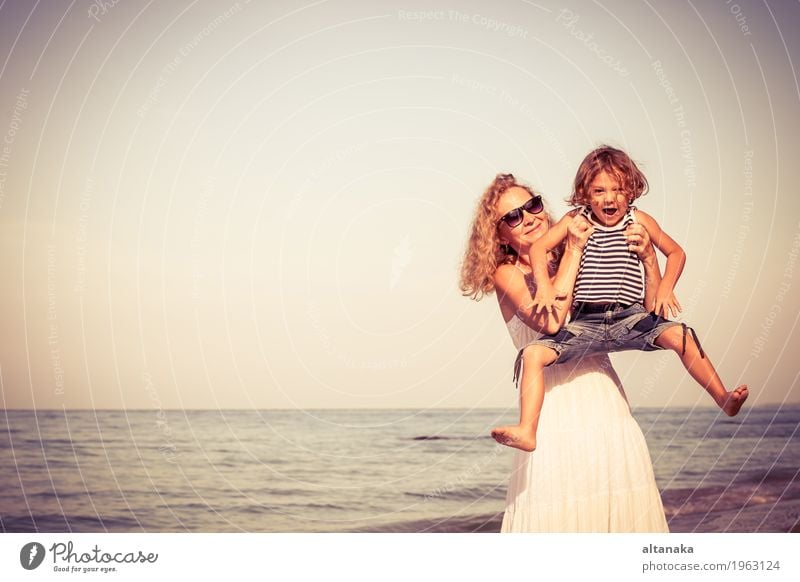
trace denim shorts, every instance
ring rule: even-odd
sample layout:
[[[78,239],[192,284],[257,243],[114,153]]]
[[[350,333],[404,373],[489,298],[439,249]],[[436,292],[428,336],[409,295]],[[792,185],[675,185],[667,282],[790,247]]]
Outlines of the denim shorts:
[[[555,362],[560,364],[572,360],[592,355],[630,350],[650,351],[662,349],[654,343],[657,337],[669,327],[683,325],[678,322],[668,320],[654,313],[648,312],[640,302],[626,307],[616,307],[609,311],[597,313],[579,313],[556,334],[543,336],[527,345],[543,345],[556,351],[558,355]]]

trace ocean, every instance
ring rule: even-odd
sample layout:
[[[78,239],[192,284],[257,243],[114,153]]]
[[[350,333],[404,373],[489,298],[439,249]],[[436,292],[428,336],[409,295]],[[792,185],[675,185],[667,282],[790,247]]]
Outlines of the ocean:
[[[368,532],[499,531],[513,452],[488,437],[491,427],[515,421],[515,410],[446,410],[273,410],[1,411],[0,416],[0,530],[7,532]],[[800,498],[800,405],[750,408],[731,420],[712,409],[638,409],[633,412],[645,434],[668,516],[735,508],[752,503],[778,502]]]

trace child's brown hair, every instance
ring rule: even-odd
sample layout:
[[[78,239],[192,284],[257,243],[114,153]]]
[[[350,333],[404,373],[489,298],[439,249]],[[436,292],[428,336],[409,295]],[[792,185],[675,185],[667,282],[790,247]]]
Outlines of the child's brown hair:
[[[607,145],[603,145],[589,153],[581,163],[575,177],[572,195],[566,202],[574,206],[581,206],[588,203],[589,187],[597,175],[604,171],[617,178],[628,196],[629,203],[647,193],[649,186],[647,180],[635,163],[625,152]]]

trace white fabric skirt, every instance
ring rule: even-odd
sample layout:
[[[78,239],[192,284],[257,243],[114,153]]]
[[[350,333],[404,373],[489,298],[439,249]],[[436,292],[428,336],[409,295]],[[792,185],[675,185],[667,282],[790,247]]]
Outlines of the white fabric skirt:
[[[546,391],[537,434],[537,449],[531,453],[515,451],[501,532],[667,532],[668,528],[649,453],[642,431],[632,415],[620,381],[607,356],[603,355],[561,365],[554,365],[545,370]]]

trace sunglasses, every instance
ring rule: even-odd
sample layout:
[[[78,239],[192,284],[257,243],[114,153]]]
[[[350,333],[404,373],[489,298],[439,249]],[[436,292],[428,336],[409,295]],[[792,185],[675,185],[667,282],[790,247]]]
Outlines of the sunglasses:
[[[522,223],[523,219],[523,211],[524,211],[530,214],[540,214],[544,209],[541,195],[534,196],[523,205],[510,211],[497,220],[497,224],[504,221],[510,228],[514,228]]]

